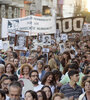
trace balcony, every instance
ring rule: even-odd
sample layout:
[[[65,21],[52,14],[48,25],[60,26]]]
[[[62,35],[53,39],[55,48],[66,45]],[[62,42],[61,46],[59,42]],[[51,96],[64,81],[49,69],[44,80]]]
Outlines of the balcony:
[[[24,0],[12,0],[12,3],[9,5],[18,7],[23,8],[24,6]]]
[[[11,4],[12,2],[12,0],[0,0],[0,4]]]

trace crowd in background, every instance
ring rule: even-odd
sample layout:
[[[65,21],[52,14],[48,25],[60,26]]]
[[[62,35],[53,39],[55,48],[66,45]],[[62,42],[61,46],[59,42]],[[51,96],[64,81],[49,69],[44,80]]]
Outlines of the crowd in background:
[[[69,40],[65,42],[65,51],[62,53],[60,53],[60,51],[59,44],[55,42],[51,45],[42,47],[39,45],[37,46],[37,50],[32,50],[33,44],[33,39],[30,39],[27,51],[14,51],[12,47],[8,48],[9,49],[5,52],[2,50],[0,50],[0,100],[90,100],[90,39],[89,41],[90,37],[88,36],[84,36],[80,37],[76,37],[76,39],[72,41],[69,41]],[[24,93],[22,92],[25,87],[25,84],[19,79],[26,79],[29,86],[29,80],[32,84],[34,89],[30,90],[29,89]],[[48,56],[47,58],[47,54],[44,52],[43,54],[42,49],[44,48],[49,48]]]

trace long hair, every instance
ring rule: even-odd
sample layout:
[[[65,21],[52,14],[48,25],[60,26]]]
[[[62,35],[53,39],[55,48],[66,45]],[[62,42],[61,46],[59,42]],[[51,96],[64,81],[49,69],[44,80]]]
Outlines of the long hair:
[[[13,63],[9,62],[7,62],[5,66],[5,72],[6,74],[6,69],[9,64],[10,64],[12,69],[11,73],[14,74],[15,70],[15,65],[14,67]]]
[[[40,92],[42,94],[43,100],[47,100],[47,97],[45,92],[41,90],[37,91],[38,94]]]
[[[50,100],[51,100],[52,96],[52,92],[50,87],[48,86],[43,86],[41,89],[43,92],[45,88],[48,88],[50,91],[51,95],[49,99]]]
[[[55,85],[55,78],[53,72],[46,72],[45,76],[42,78],[42,84],[45,85],[45,83],[48,77],[51,75],[53,76],[52,81],[50,83],[51,85]]]

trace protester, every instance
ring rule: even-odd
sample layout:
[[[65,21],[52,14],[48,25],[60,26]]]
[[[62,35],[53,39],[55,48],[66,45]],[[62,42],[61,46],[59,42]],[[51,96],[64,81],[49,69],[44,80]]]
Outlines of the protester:
[[[29,91],[26,91],[25,96],[25,100],[38,100],[37,93],[31,90],[27,90]]]
[[[20,78],[24,78],[29,79],[30,77],[29,78],[29,73],[32,69],[32,66],[29,64],[25,63],[21,65],[20,74],[21,74]]]
[[[0,100],[5,100],[6,99],[5,92],[2,90],[0,90]]]
[[[82,84],[82,86],[85,90],[85,92],[79,96],[79,100],[89,100],[90,98],[90,81],[84,81]]]
[[[51,100],[52,96],[52,92],[50,87],[48,86],[43,86],[42,88],[42,92],[43,90],[46,94],[47,100]]]
[[[78,82],[79,78],[79,74],[78,71],[74,70],[72,70],[68,72],[69,78],[70,78],[70,82],[65,85],[62,86],[60,90],[61,92],[62,93],[66,96],[64,97],[68,97],[70,100],[70,98],[74,99],[78,99],[78,98],[82,93],[82,88],[75,83]]]
[[[9,76],[13,76],[15,72],[15,68],[13,64],[13,63],[8,62],[5,66],[5,74]]]
[[[34,87],[34,91],[36,92],[40,90],[43,86],[39,80],[39,75],[37,70],[32,70],[29,75],[30,77],[30,81],[33,83]]]
[[[5,66],[2,64],[0,64],[0,79],[1,77],[5,72]]]
[[[52,100],[67,100],[63,97],[65,96],[61,93],[55,93],[52,98]]]
[[[77,100],[79,97],[79,100],[85,100],[89,98],[90,70],[90,45],[89,41],[90,35],[84,36],[83,37],[82,33],[78,34],[78,36],[76,32],[75,37],[76,38],[71,39],[65,40],[57,40],[60,38],[58,34],[58,38],[54,38],[54,35],[51,35],[52,40],[51,41],[51,45],[45,44],[44,45],[42,41],[35,41],[37,40],[37,36],[29,36],[28,35],[29,39],[25,45],[25,43],[26,39],[22,44],[22,41],[20,41],[23,46],[27,45],[27,51],[23,51],[19,50],[16,51],[10,46],[7,51],[1,50],[0,51],[0,90],[5,91],[5,95],[4,97],[1,93],[0,97],[4,100],[6,95],[6,100],[22,100],[22,96],[25,100],[65,100]],[[31,81],[33,85],[31,90],[30,90],[25,93],[25,97],[23,91],[21,93],[21,89],[26,91],[25,89],[29,86],[27,86],[20,79],[25,79],[25,83],[26,82],[28,82],[26,80]],[[61,43],[63,44],[63,49],[62,51],[60,47]],[[22,83],[22,88],[19,84],[18,81]],[[18,42],[18,41],[19,40],[15,41]],[[84,98],[81,97],[83,96]]]
[[[37,92],[38,100],[47,100],[47,98],[45,92],[41,90],[40,90],[38,91]]]
[[[54,93],[56,86],[55,87],[56,83],[55,78],[53,72],[47,72],[43,78],[42,80],[42,84],[50,87],[52,92],[53,93]]]
[[[12,82],[9,86],[9,100],[23,100],[25,99],[21,98],[21,94],[22,90],[21,84],[18,82]]]
[[[39,79],[42,80],[42,79],[45,74],[44,66],[44,62],[42,60],[38,60],[37,63],[37,68],[39,75]]]

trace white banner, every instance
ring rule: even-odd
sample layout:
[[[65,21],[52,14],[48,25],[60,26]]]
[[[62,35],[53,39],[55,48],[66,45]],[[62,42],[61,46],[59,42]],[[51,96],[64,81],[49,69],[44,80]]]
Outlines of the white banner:
[[[2,21],[2,38],[7,38],[8,37],[8,33],[14,33],[17,31],[15,30],[25,31],[29,31],[29,35],[37,35],[37,33],[40,33],[51,34],[56,32],[56,28],[55,17],[47,17],[41,16],[43,17],[33,16],[29,16],[22,18],[8,19],[3,18]]]

